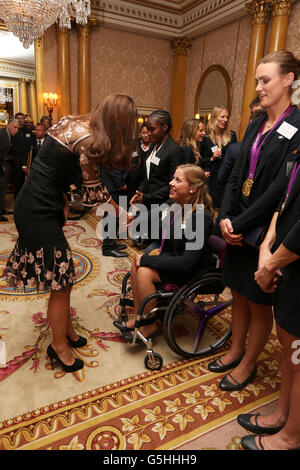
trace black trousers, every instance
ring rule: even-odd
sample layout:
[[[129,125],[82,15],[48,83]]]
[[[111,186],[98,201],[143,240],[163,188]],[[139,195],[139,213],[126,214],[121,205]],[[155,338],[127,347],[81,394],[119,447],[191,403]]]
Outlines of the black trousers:
[[[5,197],[7,185],[7,178],[5,173],[1,167],[0,170],[0,214],[4,213],[5,211]]]

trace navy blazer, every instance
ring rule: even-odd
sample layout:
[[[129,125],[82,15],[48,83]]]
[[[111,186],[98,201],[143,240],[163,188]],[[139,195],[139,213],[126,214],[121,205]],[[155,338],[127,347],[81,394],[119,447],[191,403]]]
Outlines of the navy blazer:
[[[149,179],[147,179],[146,160],[142,161],[142,169],[143,179],[142,183],[138,186],[138,190],[143,193],[143,203],[148,207],[152,204],[157,203],[159,204],[167,200],[169,196],[169,183],[172,179],[177,166],[184,163],[184,155],[181,147],[169,136],[168,136],[162,146],[156,154],[156,156],[159,160],[159,164],[157,165],[153,163],[150,164],[150,170]],[[149,155],[150,155],[155,145],[152,145],[149,151]]]
[[[4,127],[0,129],[0,157],[2,160],[9,150],[11,145],[9,136],[8,131],[6,127]]]
[[[208,237],[212,234],[213,224],[212,219],[207,209],[204,209],[202,231],[203,229],[203,244],[202,248],[196,249],[187,246],[187,243],[192,243],[197,239],[187,240],[184,230],[182,230],[182,237],[177,239],[174,235],[174,228],[171,224],[169,239],[165,240],[161,254],[158,256],[153,256],[146,254],[142,255],[140,262],[140,266],[146,266],[170,274],[171,278],[177,277],[179,281],[190,282],[198,279],[205,271],[215,268],[216,261],[208,245]],[[196,230],[200,231],[196,223],[196,210],[191,213],[191,221],[193,233],[199,234]],[[175,202],[169,200],[168,203]]]
[[[0,129],[0,175],[2,175],[4,174],[2,166],[3,166],[4,160],[5,155],[7,154],[10,148],[10,140],[7,128],[6,127]]]
[[[276,128],[271,132],[261,149],[259,160],[255,174],[252,189],[249,198],[249,207],[241,213],[240,208],[240,199],[242,192],[242,185],[247,177],[246,170],[250,148],[262,124],[265,117],[260,117],[249,124],[242,142],[240,156],[235,163],[227,184],[220,212],[220,219],[230,218],[234,229],[236,233],[245,232],[259,225],[268,225],[275,210],[280,200],[285,187],[287,183],[289,161],[295,158],[293,152],[300,144],[300,131],[299,129],[290,140],[278,133]],[[300,112],[295,105],[292,113],[284,120],[298,129],[300,128]]]
[[[38,139],[34,136],[33,135],[32,142],[32,160],[34,160],[37,155],[39,150],[38,147],[37,141]],[[44,145],[46,138],[47,140],[48,134],[45,134],[44,139],[44,141],[42,145]]]
[[[300,170],[299,170],[293,185],[291,191],[282,211],[281,208],[285,198],[285,191],[283,194],[282,198],[278,207],[279,215],[276,226],[276,240],[273,249],[274,251],[282,242],[286,248],[300,256]],[[294,163],[300,163],[300,146],[299,146],[295,155]]]
[[[238,158],[241,148],[241,142],[234,142],[236,143],[229,144],[226,150],[225,156],[221,164],[217,178],[220,183],[225,184],[226,184],[228,179],[230,175],[236,159]]]
[[[225,146],[222,145],[222,154],[221,158],[219,158],[213,161],[210,160],[213,154],[211,149],[216,145],[211,140],[208,135],[204,136],[203,140],[200,146],[200,152],[202,157],[201,164],[202,168],[206,171],[209,171],[215,174],[217,174],[221,165],[226,151],[229,145],[237,142],[237,137],[235,131],[230,130],[231,135],[230,142]]]

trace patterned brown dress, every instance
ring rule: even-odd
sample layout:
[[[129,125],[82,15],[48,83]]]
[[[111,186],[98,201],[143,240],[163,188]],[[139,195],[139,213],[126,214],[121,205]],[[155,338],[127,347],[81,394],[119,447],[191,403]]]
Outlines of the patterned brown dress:
[[[8,280],[9,284],[19,289],[34,288],[38,290],[60,290],[71,286],[75,281],[75,272],[71,249],[66,239],[63,231],[64,221],[64,192],[67,188],[70,175],[74,174],[79,161],[83,178],[83,201],[85,205],[91,206],[109,201],[110,195],[99,179],[99,168],[100,158],[90,158],[86,156],[90,134],[89,123],[80,121],[73,116],[67,116],[62,119],[48,131],[48,136],[38,155],[33,162],[27,179],[15,202],[14,211],[14,218],[19,237],[13,250],[9,257],[3,276]]]

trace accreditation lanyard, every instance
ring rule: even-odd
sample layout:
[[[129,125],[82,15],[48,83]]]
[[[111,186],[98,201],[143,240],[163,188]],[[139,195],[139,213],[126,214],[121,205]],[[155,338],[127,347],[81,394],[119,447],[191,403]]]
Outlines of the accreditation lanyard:
[[[295,163],[293,167],[292,171],[288,185],[288,186],[285,198],[284,204],[285,204],[288,198],[295,180],[298,172],[300,168],[300,163]]]
[[[258,160],[261,149],[266,140],[269,135],[279,123],[285,119],[292,111],[294,106],[290,105],[287,109],[279,118],[275,123],[271,129],[266,133],[266,135],[260,145],[258,145],[259,142],[262,135],[263,130],[265,126],[266,121],[264,121],[261,127],[253,145],[252,146],[251,151],[251,155],[248,179],[253,180]]]

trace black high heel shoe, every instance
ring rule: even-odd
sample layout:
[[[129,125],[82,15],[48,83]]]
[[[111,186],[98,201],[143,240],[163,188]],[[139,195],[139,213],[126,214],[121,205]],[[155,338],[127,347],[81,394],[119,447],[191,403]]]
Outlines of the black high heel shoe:
[[[49,357],[51,362],[52,370],[54,369],[53,364],[53,359],[55,359],[58,363],[62,365],[64,371],[68,373],[70,372],[74,372],[83,368],[84,364],[82,360],[77,358],[75,358],[74,363],[70,366],[63,363],[56,352],[52,347],[50,343],[47,349],[48,358]]]
[[[87,345],[87,339],[81,336],[79,336],[79,339],[75,341],[73,340],[67,335],[67,339],[70,345],[74,348],[79,348],[83,347]]]

